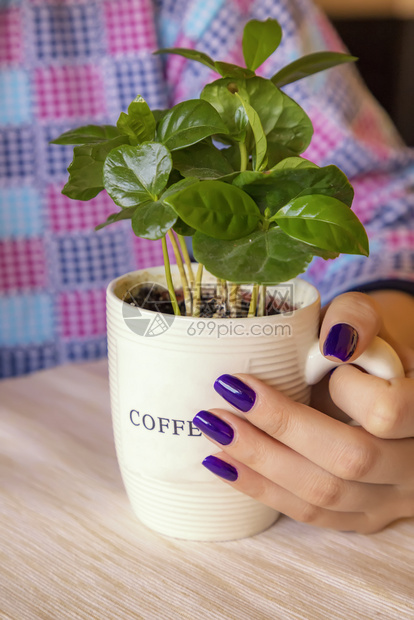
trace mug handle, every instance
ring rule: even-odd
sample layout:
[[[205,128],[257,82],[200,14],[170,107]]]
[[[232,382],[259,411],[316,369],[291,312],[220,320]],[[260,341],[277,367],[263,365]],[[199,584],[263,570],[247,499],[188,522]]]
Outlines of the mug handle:
[[[352,364],[359,366],[371,374],[387,380],[394,378],[404,377],[405,375],[402,363],[394,349],[384,340],[377,336],[368,347]],[[336,362],[326,359],[322,354],[319,347],[319,341],[317,340],[312,344],[307,357],[305,365],[305,380],[310,386],[320,381],[327,372],[340,365],[346,364],[350,362]]]

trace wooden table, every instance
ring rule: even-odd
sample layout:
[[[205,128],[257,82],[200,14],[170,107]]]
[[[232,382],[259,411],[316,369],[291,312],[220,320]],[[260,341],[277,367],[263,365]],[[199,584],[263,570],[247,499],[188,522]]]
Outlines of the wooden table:
[[[93,620],[193,620],[197,619],[272,620],[284,619],[325,620],[414,619],[414,520],[402,521],[375,535],[368,536],[319,530],[282,517],[271,529],[253,538],[225,543],[196,543],[163,538],[140,524],[131,512],[122,484],[114,452],[108,395],[106,361],[83,365],[67,366],[0,383],[1,483],[1,545],[0,616],[2,620]]]

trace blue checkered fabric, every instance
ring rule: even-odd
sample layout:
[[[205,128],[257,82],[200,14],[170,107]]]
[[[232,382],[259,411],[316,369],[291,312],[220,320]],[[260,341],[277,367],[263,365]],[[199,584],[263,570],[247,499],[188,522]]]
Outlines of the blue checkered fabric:
[[[96,18],[96,6],[92,3],[69,6],[48,4],[33,7],[32,17],[34,26],[34,54],[40,63],[56,60],[69,60],[84,59],[98,56],[105,51],[102,45],[99,29],[101,24]]]
[[[12,68],[5,72],[0,72],[0,99],[1,103],[0,110],[0,125],[17,125],[31,121],[32,117],[31,102],[31,94],[29,77],[24,70]]]
[[[87,286],[94,282],[110,281],[123,271],[125,265],[128,261],[128,250],[123,243],[124,234],[122,230],[112,230],[104,236],[95,235],[91,239],[87,233],[74,236],[65,236],[58,239],[57,246],[57,261],[59,268],[58,278],[65,289],[81,288]]]

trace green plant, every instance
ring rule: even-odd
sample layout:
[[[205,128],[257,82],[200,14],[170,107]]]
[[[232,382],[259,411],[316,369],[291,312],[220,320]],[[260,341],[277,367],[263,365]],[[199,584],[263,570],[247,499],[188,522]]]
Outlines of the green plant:
[[[330,260],[343,253],[368,255],[368,241],[364,228],[351,209],[353,190],[345,175],[336,166],[319,167],[300,156],[309,145],[313,132],[311,121],[303,109],[279,88],[284,85],[330,67],[356,59],[343,53],[321,52],[304,57],[283,68],[270,79],[257,76],[254,71],[278,48],[283,32],[276,20],[250,21],[245,27],[242,46],[246,67],[215,61],[202,52],[181,48],[160,50],[155,53],[174,53],[202,63],[220,74],[220,78],[205,86],[199,99],[184,101],[167,110],[151,110],[140,95],[129,105],[127,113],[121,112],[116,126],[87,126],[68,131],[55,140],[54,144],[75,144],[73,161],[68,168],[69,178],[61,193],[78,200],[89,200],[105,188],[120,210],[112,215],[96,229],[129,218],[135,235],[148,239],[161,240],[169,289],[175,313],[180,313],[171,278],[166,238],[170,237],[181,274],[187,314],[198,315],[202,265],[218,278],[219,292],[227,292],[227,281],[231,282],[230,301],[232,305],[240,283],[254,285],[249,315],[264,313],[265,286],[292,278],[305,271],[314,254]],[[197,275],[193,275],[184,236],[192,236],[194,255],[199,264]],[[263,300],[256,310],[258,296]]]

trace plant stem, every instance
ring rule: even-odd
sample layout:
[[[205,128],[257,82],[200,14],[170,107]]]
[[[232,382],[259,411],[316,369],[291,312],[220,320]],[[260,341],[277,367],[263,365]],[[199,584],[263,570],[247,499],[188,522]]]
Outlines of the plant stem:
[[[213,318],[222,318],[223,316],[224,295],[223,280],[217,277],[216,282],[216,301],[217,309],[215,313],[213,314]]]
[[[170,295],[171,301],[175,315],[179,315],[181,314],[176,297],[170,269],[170,263],[169,259],[166,239],[165,235],[162,239],[162,246],[164,262],[165,272],[168,290]]]
[[[254,284],[252,290],[252,292],[250,304],[248,312],[248,318],[254,317],[256,314],[256,310],[258,295],[259,286],[258,284]]]
[[[247,151],[246,146],[244,142],[239,142],[240,160],[240,171],[245,171],[247,166]]]
[[[192,267],[191,261],[186,244],[185,239],[182,235],[178,234],[177,235],[183,257],[188,270],[189,277],[190,283],[190,288],[193,289],[195,280],[194,273]]]
[[[260,288],[259,307],[258,312],[258,316],[263,316],[265,315],[266,307],[266,285],[261,285]]]
[[[179,271],[183,289],[185,306],[185,312],[186,316],[191,316],[192,305],[191,292],[189,287],[188,282],[183,263],[182,258],[178,244],[176,239],[171,229],[167,233],[171,242]]]
[[[216,298],[219,299],[222,297],[222,282],[220,278],[216,278]]]
[[[198,265],[195,281],[193,300],[193,316],[196,317],[200,316],[201,294],[202,286],[202,282],[203,266],[200,262]]]
[[[230,312],[230,316],[233,318],[237,317],[237,298],[239,289],[239,285],[235,284],[232,284],[230,288],[229,300]]]
[[[222,281],[222,290],[225,308],[225,312],[227,313],[228,309],[228,287],[227,282],[224,278]]]

